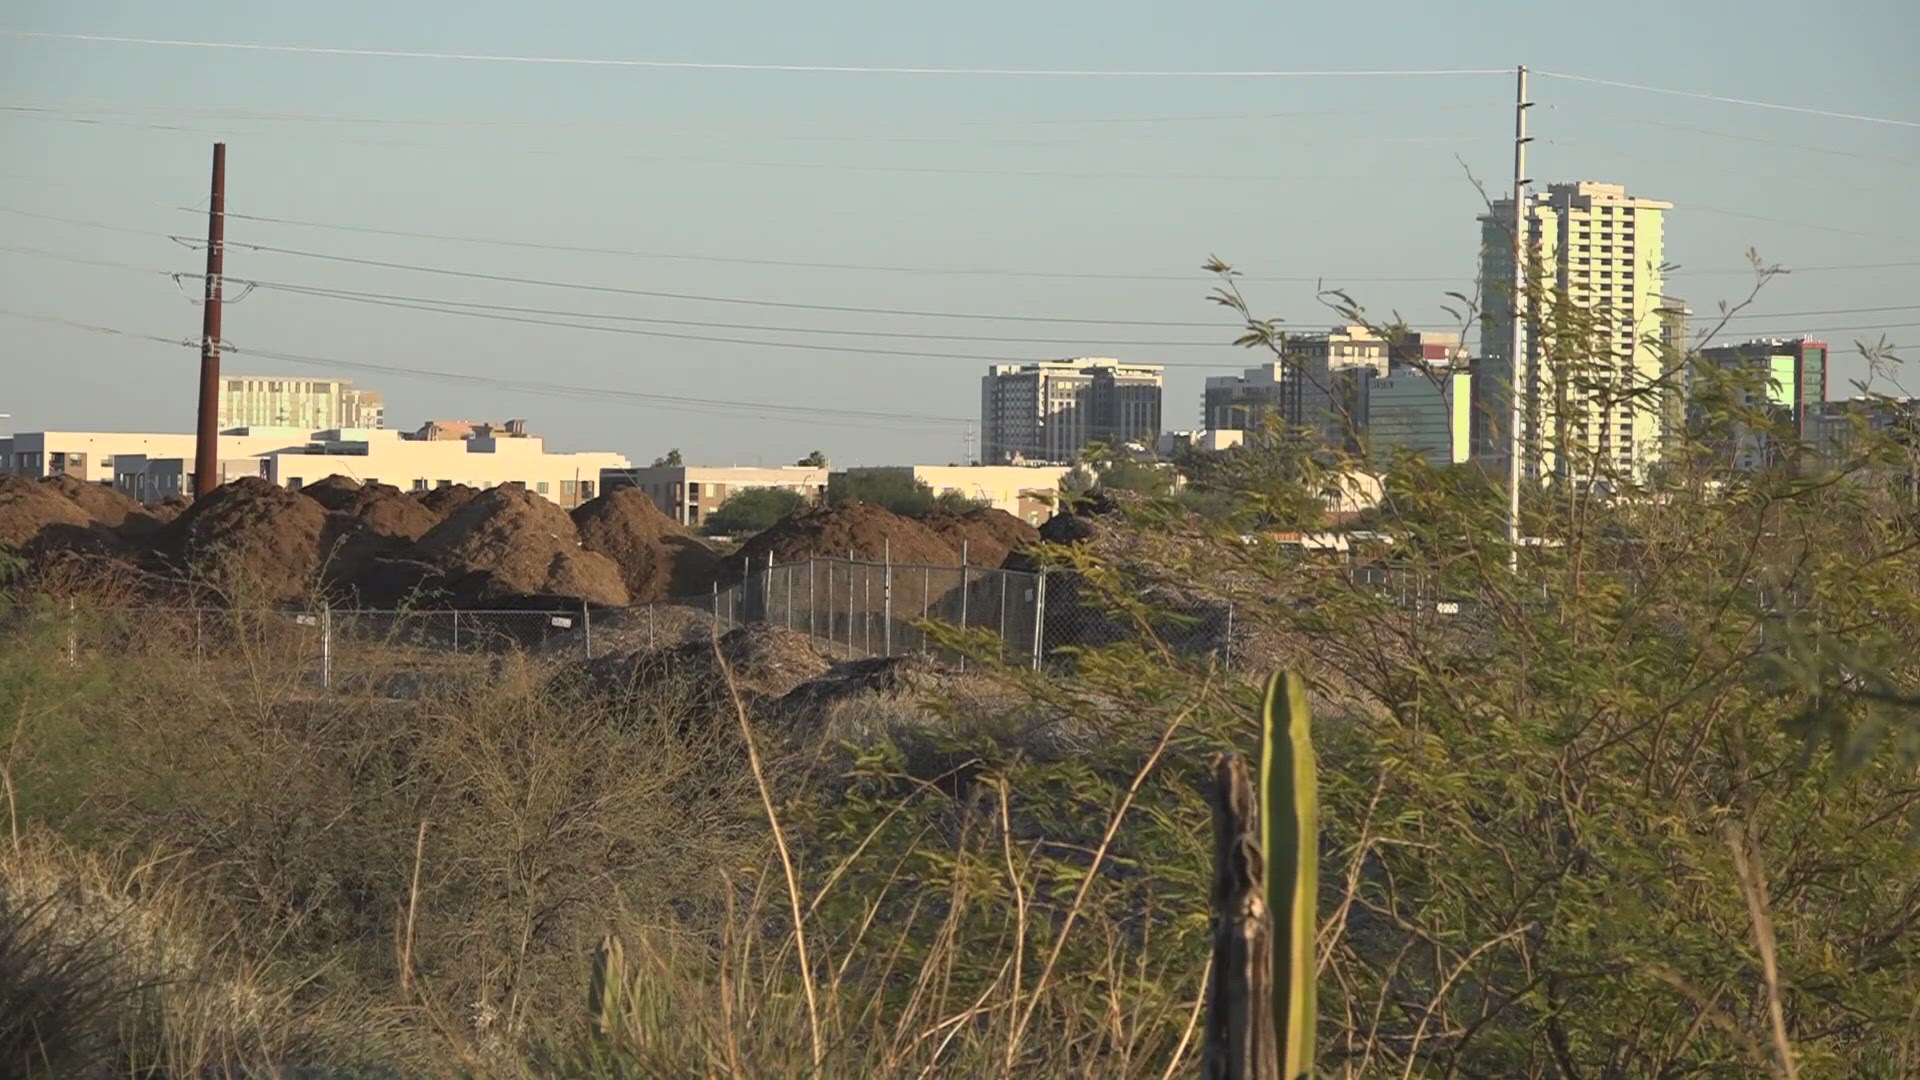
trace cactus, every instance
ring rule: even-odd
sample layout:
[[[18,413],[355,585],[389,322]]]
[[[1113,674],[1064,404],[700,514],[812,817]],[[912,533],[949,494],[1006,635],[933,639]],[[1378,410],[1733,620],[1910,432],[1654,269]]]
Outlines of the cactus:
[[[1280,1077],[1291,1078],[1312,1075],[1316,1014],[1316,967],[1318,859],[1318,795],[1309,716],[1303,680],[1294,672],[1270,676],[1263,698],[1259,804],[1261,847],[1264,859],[1264,899],[1270,922],[1273,971],[1270,998]]]

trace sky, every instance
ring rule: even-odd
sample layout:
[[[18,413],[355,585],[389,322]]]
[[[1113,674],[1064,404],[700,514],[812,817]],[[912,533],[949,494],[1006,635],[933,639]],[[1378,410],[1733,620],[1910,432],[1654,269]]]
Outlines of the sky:
[[[1537,182],[1600,179],[1676,204],[1667,224],[1668,291],[1687,300],[1702,334],[1755,287],[1746,252],[1785,268],[1713,340],[1808,333],[1834,342],[1837,397],[1866,372],[1850,343],[1920,338],[1920,74],[1910,62],[1920,11],[1910,0],[1834,0],[1820,5],[1674,0],[1566,8],[1493,0],[1462,8],[1403,0],[1354,4],[1059,2],[732,4],[337,2],[325,5],[14,0],[0,16],[0,406],[0,429],[190,430],[195,413],[199,279],[204,238],[210,144],[228,142],[228,225],[227,373],[343,375],[386,394],[388,426],[410,428],[429,418],[524,419],[557,450],[616,450],[643,464],[674,447],[691,463],[783,464],[818,449],[843,464],[964,461],[987,364],[1081,355],[1167,364],[1165,427],[1197,427],[1203,378],[1253,364],[1200,265],[1213,254],[1236,266],[1252,306],[1301,330],[1335,323],[1318,289],[1342,288],[1372,313],[1439,330],[1454,325],[1448,292],[1472,294],[1482,195],[1510,180],[1514,66],[1897,121],[1838,118],[1535,75],[1529,174]],[[1127,72],[1094,76],[676,68],[278,52],[21,36],[21,32],[334,49],[759,65]],[[1485,70],[1495,74],[1175,75],[1142,72]]]

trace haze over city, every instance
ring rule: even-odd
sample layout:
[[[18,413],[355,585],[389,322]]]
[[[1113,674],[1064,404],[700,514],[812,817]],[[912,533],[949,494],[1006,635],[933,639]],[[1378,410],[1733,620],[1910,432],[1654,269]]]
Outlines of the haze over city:
[[[179,11],[124,4],[33,4],[13,10],[0,41],[4,311],[9,343],[0,404],[16,429],[190,430],[196,351],[81,326],[194,342],[197,292],[200,255],[209,143],[229,143],[229,297],[263,283],[225,313],[231,371],[347,376],[384,390],[393,427],[437,416],[527,416],[555,448],[616,450],[640,461],[678,446],[690,460],[778,464],[819,448],[838,464],[962,460],[986,364],[1079,355],[1167,365],[1165,428],[1197,427],[1202,380],[1252,364],[1198,266],[1213,253],[1242,268],[1254,308],[1308,331],[1339,321],[1316,300],[1316,281],[1419,327],[1448,328],[1446,291],[1473,293],[1482,195],[1507,184],[1513,66],[1801,107],[1797,112],[1537,75],[1530,173],[1537,183],[1597,178],[1676,206],[1667,216],[1668,286],[1709,325],[1715,304],[1748,292],[1745,250],[1790,268],[1721,337],[1811,334],[1834,342],[1834,394],[1863,373],[1846,342],[1911,333],[1920,213],[1902,193],[1920,161],[1920,127],[1832,116],[1920,117],[1920,91],[1904,53],[1920,17],[1892,1],[1728,14],[1672,5],[1608,9],[1572,33],[1506,3],[1465,14],[1398,2],[1360,13],[1231,3],[1160,11],[1143,5],[973,6],[941,23],[879,5],[641,9],[597,3],[537,14],[494,5],[336,6],[297,13],[222,2]],[[686,68],[326,53],[330,50],[713,64]],[[734,69],[724,64],[966,71]]]

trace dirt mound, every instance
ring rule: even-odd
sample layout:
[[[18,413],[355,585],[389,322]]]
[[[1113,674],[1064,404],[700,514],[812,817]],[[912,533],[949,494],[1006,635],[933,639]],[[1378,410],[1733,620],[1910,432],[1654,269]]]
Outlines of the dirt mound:
[[[924,565],[946,567],[958,566],[958,551],[920,522],[891,513],[878,505],[861,502],[844,502],[805,508],[749,539],[721,568],[720,579],[724,585],[739,581],[743,567],[763,568],[770,554],[776,564],[800,561],[816,556],[877,562],[890,558],[896,566]]]
[[[317,502],[328,511],[346,511],[363,489],[360,481],[338,474],[332,474],[317,481],[305,485],[299,489],[299,493]]]
[[[0,547],[23,549],[48,529],[86,530],[94,523],[90,515],[55,487],[12,475],[0,475]]]
[[[765,624],[755,624],[731,630],[719,639],[719,649],[738,688],[762,697],[779,698],[801,685],[825,676],[833,665],[808,635]],[[717,700],[725,699],[725,685],[714,657],[714,641],[694,639],[666,648],[611,654],[575,666],[572,675],[597,692],[632,693],[676,677],[688,678],[717,692]]]
[[[462,484],[453,484],[430,490],[419,497],[420,502],[426,509],[443,518],[470,502],[481,494],[481,490]]]
[[[958,551],[964,546],[968,564],[976,566],[999,567],[1010,553],[1040,541],[1040,530],[1009,513],[995,508],[977,508],[959,512],[937,509],[920,518],[920,522]]]
[[[194,578],[246,598],[270,603],[305,597],[336,530],[330,527],[329,515],[318,503],[258,477],[246,477],[219,487],[156,533],[155,544]]]
[[[618,564],[604,555],[582,550],[577,529],[568,514],[550,500],[516,486],[494,488],[470,500],[426,533],[414,547],[414,556],[453,576],[483,576],[487,593],[568,597],[600,604],[623,606],[629,601]]]
[[[132,499],[109,487],[62,475],[43,479],[39,482],[43,487],[57,492],[86,512],[94,524],[114,528],[121,526],[131,516],[144,514],[142,507]]]
[[[595,498],[571,512],[585,550],[605,555],[618,564],[632,603],[643,603],[698,594],[712,579],[719,557],[693,537],[690,532],[660,511],[650,498],[636,488],[626,488]]]

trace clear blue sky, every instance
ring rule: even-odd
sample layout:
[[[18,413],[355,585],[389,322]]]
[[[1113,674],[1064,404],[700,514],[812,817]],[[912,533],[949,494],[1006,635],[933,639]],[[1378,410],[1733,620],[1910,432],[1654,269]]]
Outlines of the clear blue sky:
[[[916,268],[909,272],[532,250],[232,220],[229,241],[490,274],[783,303],[1094,320],[1080,323],[888,315],[718,303],[512,284],[232,249],[230,276],[361,292],[621,316],[629,329],[830,346],[805,350],[516,324],[260,289],[226,312],[227,336],[240,347],[578,388],[973,419],[984,360],[1097,354],[1168,364],[1167,427],[1195,426],[1202,378],[1253,360],[1232,348],[1198,264],[1215,252],[1257,277],[1324,279],[1416,324],[1442,324],[1446,290],[1472,291],[1478,199],[1468,173],[1501,186],[1509,168],[1511,78],[1037,78],[671,70],[282,54],[0,37],[0,208],[119,225],[122,233],[0,212],[0,246],[150,269],[197,271],[200,255],[165,237],[202,231],[208,151],[215,137],[230,143],[230,210],[328,224],[696,256]],[[1920,7],[1907,0],[1840,0],[1819,5],[1639,1],[1568,10],[1535,4],[1009,3],[671,4],[337,3],[316,5],[15,0],[0,23],[11,30],[371,49],[754,63],[1074,69],[1534,68],[1920,121]],[[1538,78],[1533,178],[1612,180],[1679,205],[1669,218],[1670,289],[1704,313],[1747,292],[1744,251],[1806,270],[1778,280],[1722,337],[1815,331],[1835,340],[1920,337],[1920,131]],[[387,392],[391,427],[432,417],[527,418],[559,448],[619,450],[643,461],[676,445],[694,462],[782,462],[819,447],[841,463],[958,460],[964,427],[925,419],[879,426],[855,416],[680,410],[627,398],[528,394],[494,385],[334,369]],[[194,350],[0,317],[0,407],[15,428],[188,429],[193,419]],[[183,339],[197,337],[200,314],[165,276],[0,250],[0,309]],[[1307,280],[1248,281],[1257,307],[1305,328],[1330,323]],[[990,341],[778,332],[630,321],[636,319],[1026,340]],[[330,370],[236,355],[232,373]],[[1053,276],[930,273],[985,268]],[[1873,313],[1787,314],[1906,306]]]

